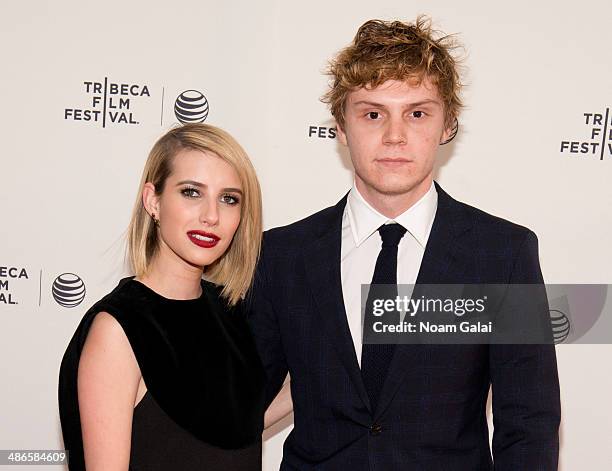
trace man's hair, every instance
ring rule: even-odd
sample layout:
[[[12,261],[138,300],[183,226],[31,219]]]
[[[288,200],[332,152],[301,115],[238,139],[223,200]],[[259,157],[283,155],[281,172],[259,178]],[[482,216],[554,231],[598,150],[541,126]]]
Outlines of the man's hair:
[[[340,127],[344,128],[344,110],[348,92],[362,87],[375,88],[388,80],[406,81],[418,85],[426,78],[436,87],[444,106],[446,128],[452,128],[463,104],[459,95],[462,86],[458,70],[458,59],[451,54],[459,46],[452,36],[445,35],[432,29],[429,17],[420,15],[413,24],[397,21],[369,20],[360,27],[352,43],[340,52],[330,62],[327,74],[331,76],[330,90],[321,99],[330,106],[331,112]]]

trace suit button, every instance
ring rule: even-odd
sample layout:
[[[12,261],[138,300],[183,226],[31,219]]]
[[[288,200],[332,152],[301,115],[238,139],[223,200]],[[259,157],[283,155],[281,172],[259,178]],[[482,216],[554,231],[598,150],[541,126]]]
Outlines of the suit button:
[[[382,432],[382,428],[380,424],[376,424],[375,422],[370,428],[370,434],[374,436],[378,435]]]

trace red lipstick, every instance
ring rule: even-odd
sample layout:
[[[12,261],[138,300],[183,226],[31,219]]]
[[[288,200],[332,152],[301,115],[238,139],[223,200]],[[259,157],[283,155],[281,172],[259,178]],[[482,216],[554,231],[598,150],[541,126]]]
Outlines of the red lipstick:
[[[194,244],[204,248],[211,248],[217,245],[220,239],[219,237],[212,233],[208,233],[203,231],[195,230],[193,231],[189,231],[187,234],[189,238]]]

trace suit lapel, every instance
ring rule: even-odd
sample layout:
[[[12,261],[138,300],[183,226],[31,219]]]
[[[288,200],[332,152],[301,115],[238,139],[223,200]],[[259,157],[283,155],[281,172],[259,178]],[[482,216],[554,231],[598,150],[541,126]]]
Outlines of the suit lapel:
[[[332,210],[330,217],[330,223],[314,241],[304,249],[304,256],[303,260],[308,281],[318,308],[318,314],[325,335],[333,344],[340,358],[356,388],[359,396],[370,411],[370,402],[362,380],[354,346],[346,314],[343,296],[340,267],[342,218],[347,199],[346,195]]]
[[[462,245],[461,237],[471,228],[471,222],[464,216],[462,207],[435,183],[438,194],[438,205],[435,218],[421,264],[416,284],[458,283],[461,278],[461,270],[466,267],[462,260],[470,254]],[[381,415],[390,403],[408,371],[414,371],[424,359],[426,347],[422,345],[397,345],[381,395],[375,416],[375,418]]]

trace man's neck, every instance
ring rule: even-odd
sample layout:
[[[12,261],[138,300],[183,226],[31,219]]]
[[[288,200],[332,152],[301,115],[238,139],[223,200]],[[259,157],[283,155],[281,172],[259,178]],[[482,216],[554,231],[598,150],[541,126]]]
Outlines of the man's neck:
[[[355,184],[357,189],[364,200],[380,213],[390,219],[394,219],[409,209],[423,197],[429,190],[432,184],[432,178],[427,178],[409,191],[401,194],[383,194],[364,184],[360,179],[356,178]]]

